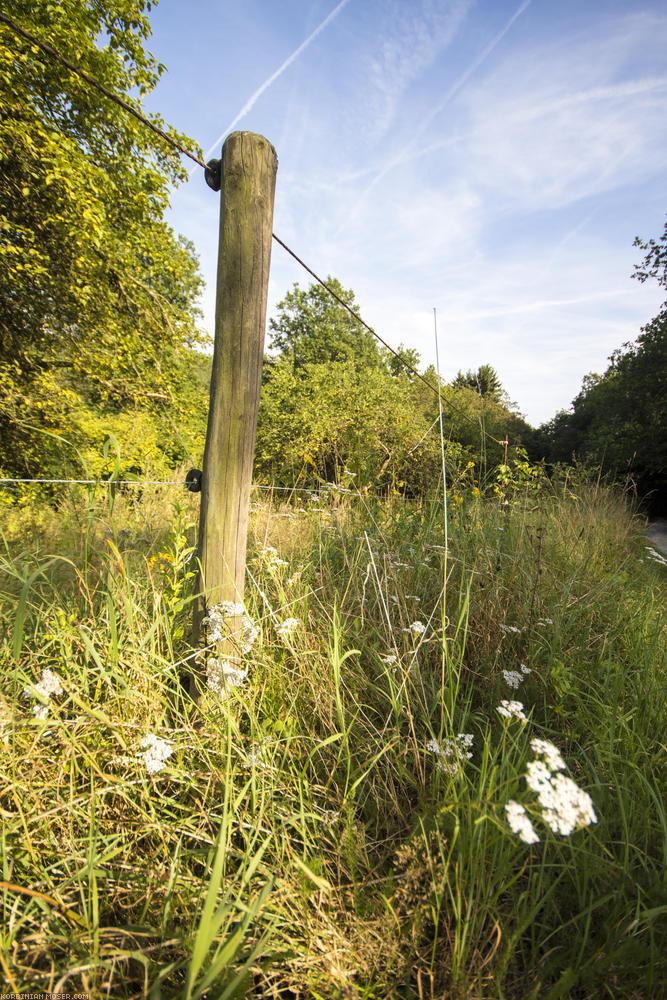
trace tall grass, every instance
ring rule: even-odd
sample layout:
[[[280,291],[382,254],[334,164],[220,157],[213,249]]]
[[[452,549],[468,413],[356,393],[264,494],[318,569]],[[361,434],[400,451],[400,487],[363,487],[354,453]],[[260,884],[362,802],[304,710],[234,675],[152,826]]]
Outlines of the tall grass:
[[[88,991],[92,997],[517,998],[658,998],[664,986],[666,824],[664,802],[664,568],[646,559],[638,520],[620,496],[600,486],[551,489],[542,484],[501,503],[461,491],[450,496],[446,618],[442,506],[329,492],[280,504],[258,495],[253,503],[246,605],[261,634],[247,660],[247,684],[193,706],[180,683],[188,664],[196,500],[146,487],[139,496],[71,492],[56,511],[7,512],[0,561],[2,604],[0,626],[2,881],[1,967],[12,990]],[[591,797],[599,821],[564,838],[544,825],[523,776],[534,736],[557,744],[574,779]],[[540,841],[526,845],[508,827],[504,804],[520,800],[532,814]],[[149,774],[142,739],[149,733],[167,742],[172,751],[161,770]],[[49,698],[34,689],[46,669],[60,677],[64,692]],[[499,703],[520,698],[529,722],[501,717]],[[520,690],[509,688],[502,670],[522,673]],[[474,738],[468,760],[459,734]]]

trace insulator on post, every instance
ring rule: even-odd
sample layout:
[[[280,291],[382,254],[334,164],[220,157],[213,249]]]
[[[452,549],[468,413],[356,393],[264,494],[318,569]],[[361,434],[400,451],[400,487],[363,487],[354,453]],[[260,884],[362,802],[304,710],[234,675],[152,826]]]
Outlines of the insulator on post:
[[[216,191],[220,191],[221,187],[221,159],[212,159],[207,162],[205,169],[205,180],[209,187]]]
[[[190,469],[186,475],[185,482],[186,488],[191,492],[196,493],[201,492],[202,480],[202,471],[198,469]]]

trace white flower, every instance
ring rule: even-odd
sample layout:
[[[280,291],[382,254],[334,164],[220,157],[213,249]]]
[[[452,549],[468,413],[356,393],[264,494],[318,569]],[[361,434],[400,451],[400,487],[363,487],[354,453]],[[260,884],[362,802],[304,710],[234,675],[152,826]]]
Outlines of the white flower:
[[[535,792],[542,793],[545,789],[549,787],[551,779],[551,772],[548,766],[542,761],[537,760],[527,763],[525,778],[528,785]]]
[[[142,740],[140,746],[144,749],[144,753],[139,755],[144,761],[148,774],[158,773],[163,768],[166,761],[173,753],[173,747],[171,743],[158,737],[153,734],[148,734]]]
[[[538,843],[540,839],[526,813],[525,808],[514,800],[509,800],[505,806],[508,824],[513,832],[519,835],[520,839],[528,844]]]
[[[243,640],[240,644],[242,653],[247,653],[251,651],[252,647],[259,636],[260,631],[245,612],[243,603],[237,602],[224,601],[211,607],[203,621],[207,628],[207,641],[211,644],[222,641],[226,637],[232,637],[236,634],[229,631],[229,627],[225,624],[229,619],[241,617],[242,627]]]
[[[414,635],[420,635],[426,632],[426,627],[423,623],[419,621],[414,621],[408,628],[401,630],[404,632],[410,632]]]
[[[398,659],[397,654],[389,653],[381,658],[383,663],[388,666],[392,666],[398,664]]]
[[[216,694],[224,696],[229,688],[244,686],[243,685],[247,677],[247,671],[236,666],[227,658],[219,658],[212,656],[207,659],[207,687]]]
[[[48,714],[48,704],[52,695],[58,696],[65,693],[59,676],[49,669],[43,669],[41,679],[36,685],[29,685],[24,687],[24,696],[45,699],[46,703],[38,703],[33,706],[33,714],[39,719],[45,719]]]
[[[518,689],[524,679],[522,672],[503,670],[503,675],[506,682],[512,689]]]
[[[523,710],[524,706],[520,701],[502,700],[500,705],[496,709],[501,716],[508,718],[516,717],[522,721],[528,722]]]
[[[537,626],[541,626],[552,625],[554,624],[553,620],[549,618],[545,618],[543,619],[539,619],[536,623]]]
[[[657,562],[662,565],[667,565],[667,559],[663,554],[659,552],[654,548],[650,546],[645,546],[645,547],[649,554],[649,558],[653,561]]]
[[[527,667],[524,663],[520,665],[521,669],[521,672],[525,675],[531,674],[532,673],[532,669]]]
[[[582,790],[578,786],[572,779],[558,772],[551,779],[549,786],[542,789],[539,796],[540,803],[543,808],[542,814],[545,821],[554,832],[567,836],[576,829],[595,823],[597,819],[590,796]]]
[[[299,625],[299,620],[295,618],[288,618],[275,626],[276,632],[282,639],[290,632]]]
[[[591,798],[570,778],[559,772],[564,769],[565,763],[558,749],[548,741],[533,739],[530,744],[534,751],[546,760],[535,760],[527,764],[525,778],[529,787],[538,794],[543,819],[554,832],[567,836],[577,829],[597,821]]]
[[[241,646],[241,652],[245,654],[249,653],[260,634],[260,628],[246,615],[242,615],[243,634],[244,640]]]
[[[467,752],[472,747],[473,739],[473,734],[459,733],[455,739],[445,739],[441,746],[435,739],[430,739],[426,745],[426,750],[435,754],[438,759],[435,768],[455,778],[460,771],[460,765],[466,760],[470,760],[473,756],[471,752]]]
[[[271,568],[288,565],[287,561],[280,558],[276,549],[270,545],[260,550],[260,555],[264,557],[270,569]]]
[[[513,633],[520,634],[522,630],[515,626],[510,625],[500,624],[500,628],[507,633]]]
[[[537,755],[545,757],[545,763],[551,771],[555,771],[564,770],[566,765],[557,747],[549,741],[533,738],[530,742],[530,746]]]

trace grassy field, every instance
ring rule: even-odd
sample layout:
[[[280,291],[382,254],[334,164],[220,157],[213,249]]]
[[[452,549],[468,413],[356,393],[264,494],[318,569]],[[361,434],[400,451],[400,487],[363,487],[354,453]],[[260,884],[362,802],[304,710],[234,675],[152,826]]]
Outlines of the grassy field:
[[[254,493],[246,600],[250,649],[239,684],[194,706],[182,691],[181,676],[187,665],[197,499],[173,489],[145,488],[115,495],[74,490],[57,508],[5,508],[0,566],[0,802],[2,837],[0,976],[12,990],[84,991],[94,998],[447,998],[617,998],[642,1000],[665,995],[666,898],[664,568],[646,549],[639,520],[612,490],[587,485],[507,491],[505,503],[464,490],[450,495],[446,562],[443,504],[381,501],[331,490],[282,502]]]

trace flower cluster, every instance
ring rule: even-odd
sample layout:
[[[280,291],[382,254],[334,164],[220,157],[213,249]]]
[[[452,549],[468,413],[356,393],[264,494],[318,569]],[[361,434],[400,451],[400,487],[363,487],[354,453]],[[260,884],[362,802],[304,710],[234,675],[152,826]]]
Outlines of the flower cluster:
[[[529,788],[537,794],[543,820],[552,831],[568,837],[574,830],[598,822],[591,798],[573,780],[562,773],[566,767],[564,759],[556,746],[549,741],[535,738],[529,742],[537,758],[527,764],[524,777]],[[536,843],[539,839],[523,806],[513,800],[509,800],[505,807],[508,823],[512,831],[528,844]]]
[[[155,774],[162,770],[166,761],[173,754],[173,747],[171,743],[158,737],[153,734],[148,734],[142,740],[140,745],[145,752],[138,757],[143,758],[148,774]]]
[[[520,839],[528,844],[539,842],[539,837],[534,828],[531,821],[528,816],[524,807],[520,804],[513,800],[509,800],[505,806],[508,824],[513,832],[519,835]]]
[[[243,768],[262,767],[266,767],[266,754],[267,746],[270,742],[268,738],[264,738],[260,742],[253,742],[242,763]]]
[[[523,703],[516,701],[503,699],[500,704],[496,709],[499,714],[504,717],[510,719],[514,717],[520,719],[523,723],[528,722],[523,710],[524,708]]]
[[[219,642],[226,636],[233,635],[225,625],[226,621],[233,618],[241,617],[243,641],[239,643],[242,654],[248,654],[260,635],[260,631],[258,627],[245,612],[244,605],[240,602],[223,601],[211,607],[202,623],[207,626],[207,638],[209,643]]]
[[[533,671],[522,663],[520,671],[506,670],[502,670],[505,682],[513,689],[518,689],[525,679],[526,676]]]
[[[530,742],[530,746],[536,755],[544,757],[547,767],[552,771],[564,770],[566,765],[557,747],[549,741],[533,738]]]
[[[58,696],[64,694],[64,689],[62,685],[61,680],[54,672],[48,669],[43,669],[40,682],[34,685],[29,685],[24,688],[24,697],[37,697],[45,700],[46,704],[41,701],[33,705],[33,712],[36,717],[43,720],[47,717],[49,704],[51,696]]]
[[[269,568],[277,568],[288,565],[287,561],[280,558],[276,549],[270,545],[260,550],[260,554],[265,560]]]
[[[216,657],[212,656],[207,659],[206,667],[207,679],[207,687],[219,696],[224,696],[229,688],[243,686],[247,677],[247,670],[242,669],[225,657]]]
[[[522,630],[518,627],[510,625],[500,624],[500,629],[507,633],[511,633],[520,634]]]
[[[288,618],[276,625],[276,632],[281,638],[285,638],[291,631],[299,625],[299,620],[295,618]]]
[[[554,624],[553,620],[549,618],[541,618],[535,623],[539,627],[543,627]]]
[[[411,633],[415,636],[421,635],[426,632],[426,626],[420,621],[414,621],[408,628],[404,628],[402,631],[406,633]]]
[[[529,788],[537,793],[539,802],[542,808],[542,818],[554,832],[567,836],[575,830],[596,822],[597,819],[590,796],[585,792],[570,778],[559,772],[565,769],[565,763],[557,748],[547,741],[533,740],[531,745],[535,752],[544,757],[544,760],[535,760],[528,763],[525,778]]]
[[[445,739],[441,745],[434,738],[426,744],[426,749],[436,755],[437,759],[436,768],[452,777],[457,776],[463,762],[472,758],[471,748],[473,743],[473,734],[459,733],[455,739]]]

